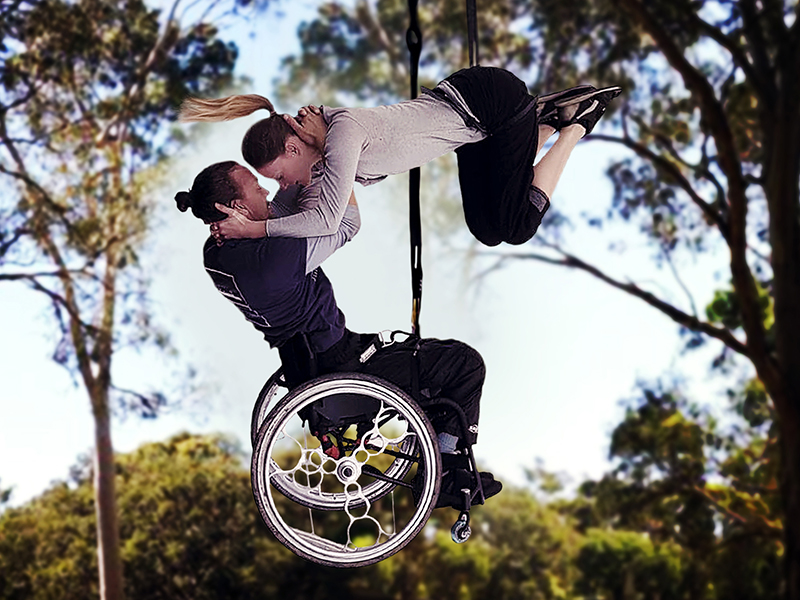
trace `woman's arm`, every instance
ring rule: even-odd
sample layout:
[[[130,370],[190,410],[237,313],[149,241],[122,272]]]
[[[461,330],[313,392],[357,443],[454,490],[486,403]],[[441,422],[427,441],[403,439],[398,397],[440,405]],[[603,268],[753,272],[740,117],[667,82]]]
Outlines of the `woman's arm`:
[[[271,237],[301,237],[306,238],[333,235],[337,233],[350,197],[361,153],[367,141],[367,134],[363,127],[348,115],[342,114],[328,127],[323,160],[315,166],[311,181],[305,188],[303,194],[305,198],[300,212],[290,216],[255,222],[240,214],[236,215],[217,204],[217,208],[232,217],[216,223],[218,236],[224,239]],[[307,124],[316,119],[322,120],[320,116],[313,113],[305,119]]]
[[[317,201],[310,204],[311,208],[295,215],[278,219],[270,219],[266,225],[266,234],[270,236],[293,237],[316,237],[336,234],[343,216],[354,184],[358,162],[367,140],[367,133],[361,125],[346,114],[340,114],[336,120],[329,125],[326,140],[324,161],[315,173],[309,186],[313,186],[309,193],[317,195]]]
[[[358,232],[360,228],[360,215],[354,193],[351,193],[350,200],[347,206],[339,228],[336,234],[330,236],[307,238],[306,271],[307,275],[319,266],[338,249],[353,238]]]

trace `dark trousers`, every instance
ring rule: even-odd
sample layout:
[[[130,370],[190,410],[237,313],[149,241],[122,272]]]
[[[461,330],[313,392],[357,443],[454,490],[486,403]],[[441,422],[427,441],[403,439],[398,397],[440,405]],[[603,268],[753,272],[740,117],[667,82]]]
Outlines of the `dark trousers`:
[[[459,177],[466,222],[473,235],[484,244],[494,246],[503,241],[512,244],[523,244],[535,234],[549,205],[541,190],[532,187],[533,168],[538,140],[538,126],[535,97],[529,95],[525,84],[509,71],[491,67],[473,67],[456,72],[446,79],[460,94],[480,123],[480,127],[488,136],[479,142],[462,146],[456,150],[458,159]]]
[[[437,433],[446,432],[459,438],[459,445],[471,445],[477,441],[480,400],[485,374],[485,365],[479,353],[468,345],[455,340],[413,339],[380,349],[364,365],[358,362],[358,357],[374,336],[346,332],[343,340],[330,351],[319,356],[320,374],[357,371],[384,379],[399,387],[409,394],[414,396],[414,361],[417,361],[419,394],[415,399],[425,411]],[[430,405],[437,398],[446,398],[458,404],[465,414],[468,428],[464,431],[453,411]]]

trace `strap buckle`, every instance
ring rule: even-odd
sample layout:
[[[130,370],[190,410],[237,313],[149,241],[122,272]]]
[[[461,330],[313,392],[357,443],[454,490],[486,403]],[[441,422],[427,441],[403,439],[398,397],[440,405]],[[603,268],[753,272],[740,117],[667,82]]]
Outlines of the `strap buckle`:
[[[413,334],[400,330],[384,330],[377,333],[383,348],[384,347],[390,346],[396,343],[401,343],[406,341],[413,336]],[[402,335],[402,339],[398,338]]]
[[[382,349],[395,344],[403,342],[413,336],[409,333],[398,330],[382,330],[377,335],[363,351],[359,357],[359,362],[362,364],[366,363],[375,353]],[[405,336],[400,340],[398,336]]]

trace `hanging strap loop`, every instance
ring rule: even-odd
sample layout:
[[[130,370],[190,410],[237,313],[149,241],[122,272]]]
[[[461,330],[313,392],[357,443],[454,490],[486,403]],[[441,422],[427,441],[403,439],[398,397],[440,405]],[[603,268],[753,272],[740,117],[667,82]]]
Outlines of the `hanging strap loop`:
[[[469,61],[470,67],[479,65],[478,40],[477,27],[477,17],[476,0],[466,0],[467,31],[468,35]]]

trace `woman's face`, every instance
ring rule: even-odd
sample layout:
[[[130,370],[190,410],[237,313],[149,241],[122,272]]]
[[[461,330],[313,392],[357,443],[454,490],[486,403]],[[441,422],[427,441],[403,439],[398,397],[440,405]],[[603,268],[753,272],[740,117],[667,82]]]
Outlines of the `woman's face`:
[[[312,147],[306,144],[295,136],[290,136],[287,140],[284,154],[257,170],[263,176],[277,181],[283,190],[292,185],[307,185],[311,178],[311,168],[320,158],[319,153]]]
[[[269,203],[267,199],[269,191],[260,186],[256,177],[250,170],[242,166],[236,166],[231,174],[231,178],[239,190],[240,197],[236,200],[248,214],[248,217],[253,220],[266,220],[269,215]]]

